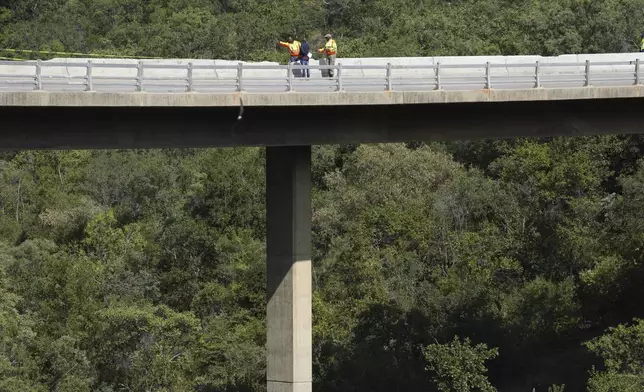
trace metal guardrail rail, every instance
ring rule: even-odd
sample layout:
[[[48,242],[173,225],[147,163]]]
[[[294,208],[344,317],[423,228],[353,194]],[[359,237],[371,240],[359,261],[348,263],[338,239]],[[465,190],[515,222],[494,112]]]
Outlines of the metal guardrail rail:
[[[618,86],[639,85],[641,81],[640,59],[634,61],[566,63],[542,63],[538,62],[509,64],[502,63],[469,64],[387,65],[286,65],[240,64],[234,65],[176,64],[132,63],[114,63],[108,64],[91,60],[82,62],[0,61],[0,91],[41,91],[172,92],[257,92],[400,91],[461,90],[492,89],[558,88],[592,86]],[[173,75],[152,76],[149,71],[172,70]],[[248,71],[273,71],[269,76],[251,76]],[[114,69],[116,74],[96,74],[96,69]],[[309,69],[313,77],[309,79],[297,76],[305,69]],[[46,68],[58,68],[64,71],[59,74],[46,74]],[[317,72],[323,73],[334,69],[334,77],[321,77]],[[362,70],[362,76],[351,71]],[[13,73],[7,73],[7,66],[11,67]],[[228,74],[221,77],[218,71]],[[128,76],[121,75],[130,72]]]

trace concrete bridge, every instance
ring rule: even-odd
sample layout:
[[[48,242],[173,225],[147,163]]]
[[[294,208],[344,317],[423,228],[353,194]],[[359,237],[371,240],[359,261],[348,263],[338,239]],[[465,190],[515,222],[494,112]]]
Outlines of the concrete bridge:
[[[311,346],[311,210],[310,145],[494,138],[564,136],[644,132],[641,117],[644,89],[640,82],[640,53],[636,54],[578,55],[555,57],[481,57],[402,59],[340,59],[334,78],[322,78],[320,73],[329,67],[314,63],[310,80],[293,77],[294,66],[207,61],[172,60],[153,62],[114,60],[59,60],[50,62],[0,63],[0,149],[73,148],[153,148],[234,146],[267,146],[267,380],[269,392],[308,392],[312,389]]]

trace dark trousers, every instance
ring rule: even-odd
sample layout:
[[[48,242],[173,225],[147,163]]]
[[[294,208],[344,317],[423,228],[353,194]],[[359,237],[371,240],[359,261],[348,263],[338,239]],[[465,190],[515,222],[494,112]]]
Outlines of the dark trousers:
[[[299,65],[300,63],[300,57],[298,56],[291,56],[290,59],[290,63],[295,65]],[[294,77],[298,78],[303,76],[303,70],[299,69],[293,69],[292,72]]]
[[[307,67],[302,70],[302,74],[303,78],[305,76],[308,78],[310,78],[310,69]],[[309,64],[309,60],[307,57],[306,59],[302,58],[300,61],[301,65],[306,66],[310,65]]]

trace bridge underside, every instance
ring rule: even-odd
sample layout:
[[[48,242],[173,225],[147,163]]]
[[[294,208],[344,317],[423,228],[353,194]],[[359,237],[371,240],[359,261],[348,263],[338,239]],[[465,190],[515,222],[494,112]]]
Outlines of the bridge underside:
[[[644,133],[644,123],[641,118],[641,109],[644,98],[554,101],[351,106],[250,107],[246,107],[239,121],[240,107],[167,107],[163,108],[89,107],[0,107],[0,149],[161,148],[241,146],[290,146],[301,145],[423,141],[526,137],[571,136],[613,133]]]

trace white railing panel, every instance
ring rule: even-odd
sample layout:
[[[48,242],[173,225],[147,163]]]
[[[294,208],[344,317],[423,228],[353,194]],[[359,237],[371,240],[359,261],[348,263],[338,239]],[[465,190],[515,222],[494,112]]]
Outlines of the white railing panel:
[[[3,91],[14,89],[23,91],[25,86],[44,91],[59,91],[80,86],[89,91],[130,91],[134,87],[143,92],[165,90],[172,92],[246,91],[261,92],[337,90],[348,91],[426,90],[464,88],[552,88],[591,85],[616,86],[640,84],[640,58],[644,56],[639,54],[567,55],[556,57],[522,56],[398,58],[390,59],[338,59],[336,66],[327,66],[314,61],[308,66],[267,63],[245,63],[223,60],[147,60],[141,61],[129,59],[58,59],[50,61],[30,61],[22,62],[0,61],[0,85]],[[334,69],[334,78],[323,78],[322,74]],[[311,78],[300,78],[304,68],[309,70]]]

